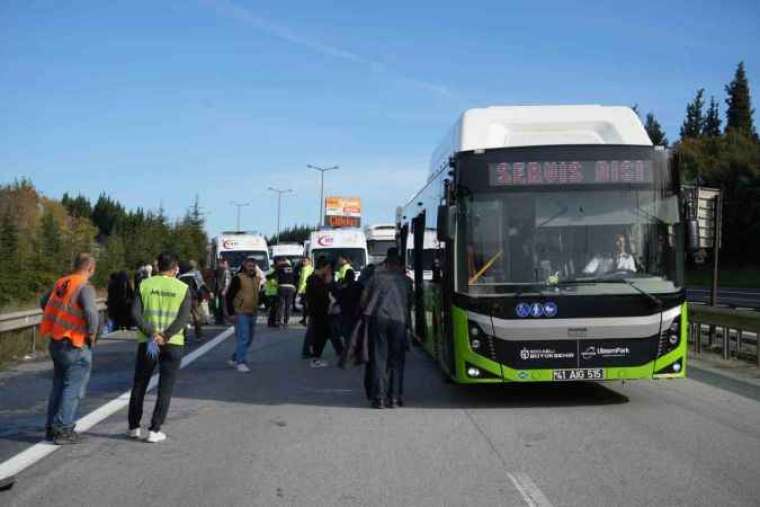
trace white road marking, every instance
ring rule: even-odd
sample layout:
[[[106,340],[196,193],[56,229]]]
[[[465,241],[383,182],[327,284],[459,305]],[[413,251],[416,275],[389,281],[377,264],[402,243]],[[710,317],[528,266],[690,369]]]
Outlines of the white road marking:
[[[14,476],[60,448],[61,447],[46,441],[42,441],[19,453],[0,464],[0,480]],[[76,431],[86,431],[128,405],[131,391],[128,391],[79,419],[76,424]],[[180,368],[186,367],[221,343],[234,333],[234,327],[230,327],[200,347],[183,357]],[[154,390],[158,382],[158,374],[154,374],[148,386],[148,391]]]
[[[552,505],[547,498],[528,475],[524,473],[507,473],[507,475],[521,495],[526,503],[531,507],[551,507]]]

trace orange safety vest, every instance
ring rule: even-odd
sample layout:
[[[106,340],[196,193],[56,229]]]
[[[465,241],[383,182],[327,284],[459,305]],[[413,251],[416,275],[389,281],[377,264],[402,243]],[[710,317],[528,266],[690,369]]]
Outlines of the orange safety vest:
[[[87,282],[87,278],[81,275],[73,274],[61,278],[56,282],[45,307],[40,328],[40,334],[54,340],[61,340],[67,337],[74,346],[80,348],[84,346],[88,331],[87,322],[84,316],[84,311],[78,300],[79,291]]]

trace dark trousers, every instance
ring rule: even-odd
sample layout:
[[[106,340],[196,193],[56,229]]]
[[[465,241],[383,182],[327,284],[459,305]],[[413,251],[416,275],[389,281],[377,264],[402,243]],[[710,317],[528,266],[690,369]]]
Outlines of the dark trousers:
[[[388,398],[400,399],[403,395],[403,381],[405,361],[405,326],[403,322],[396,321],[383,318],[371,317],[368,322],[369,340],[369,361],[367,373],[370,381],[369,398],[376,400]]]
[[[140,343],[137,352],[133,386],[130,397],[128,418],[130,429],[138,428],[142,417],[144,397],[156,364],[158,364],[159,370],[158,396],[151,420],[150,431],[159,431],[166,418],[169,408],[177,373],[181,363],[184,347],[179,345],[169,345],[161,346],[157,360],[149,357],[146,353],[147,343]]]
[[[278,288],[279,305],[278,312],[278,321],[283,324],[288,325],[294,300],[296,290],[294,286],[285,285]]]
[[[277,295],[273,295],[269,296],[266,296],[266,303],[268,307],[268,326],[272,327],[276,326],[278,313],[279,299]]]
[[[338,357],[342,357],[343,353],[343,345],[339,337],[332,332],[330,326],[330,322],[327,316],[317,318],[309,317],[309,331],[312,345],[313,357],[320,358],[328,340],[329,339]]]
[[[220,293],[215,295],[215,307],[214,311],[216,324],[224,324],[227,316],[226,307],[226,302],[224,297]]]

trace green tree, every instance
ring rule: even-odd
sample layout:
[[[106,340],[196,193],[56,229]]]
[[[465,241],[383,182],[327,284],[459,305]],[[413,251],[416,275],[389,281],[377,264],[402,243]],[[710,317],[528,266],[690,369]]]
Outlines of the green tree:
[[[753,122],[752,116],[754,111],[751,106],[750,88],[746,75],[743,62],[739,62],[732,81],[725,88],[727,95],[726,102],[727,106],[726,117],[726,133],[730,130],[735,130],[749,136],[756,136],[755,128]]]
[[[126,213],[124,207],[119,203],[103,193],[99,197],[92,211],[92,221],[99,230],[99,237],[103,238],[110,236],[120,221]]]
[[[0,223],[0,284],[3,288],[0,292],[0,307],[18,299],[26,299],[31,295],[24,283],[26,264],[21,262],[18,254],[19,246],[19,231],[9,212],[5,212]]]
[[[667,147],[669,143],[665,134],[660,124],[656,119],[653,113],[649,112],[646,116],[644,127],[650,139],[654,145]]]
[[[82,218],[91,218],[93,210],[89,200],[81,194],[74,198],[71,198],[68,193],[64,193],[61,200],[61,204],[65,207],[71,217]]]
[[[702,134],[703,136],[708,137],[715,138],[721,135],[721,125],[722,121],[720,115],[718,103],[712,95],[710,99],[710,104],[708,108],[703,127]]]
[[[680,136],[682,139],[687,138],[696,138],[702,135],[705,123],[704,112],[703,114],[704,102],[704,89],[699,89],[697,92],[693,101],[687,104],[686,113],[686,117],[680,130]]]
[[[303,244],[308,239],[313,227],[306,225],[295,225],[280,231],[280,242],[287,242]],[[269,245],[277,243],[277,235],[276,234],[266,239]]]

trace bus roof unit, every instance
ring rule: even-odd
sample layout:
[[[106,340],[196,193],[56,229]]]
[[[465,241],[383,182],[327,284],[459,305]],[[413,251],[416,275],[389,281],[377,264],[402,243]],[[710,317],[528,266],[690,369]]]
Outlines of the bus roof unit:
[[[435,151],[431,160],[431,172],[435,173],[447,166],[449,155],[457,152],[515,147],[561,145],[584,145],[605,144],[651,146],[651,142],[637,114],[630,107],[590,105],[562,105],[558,106],[498,106],[470,109],[464,112]]]

